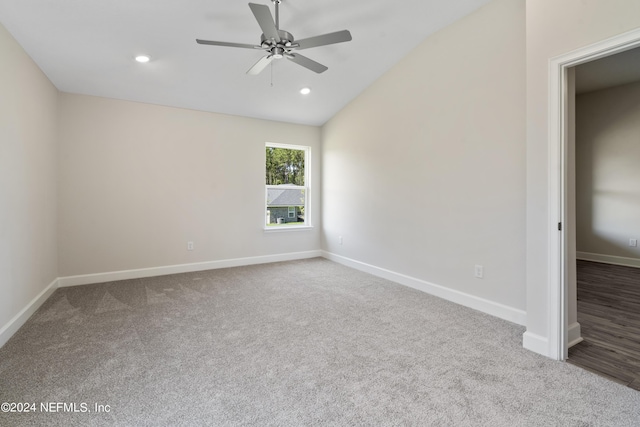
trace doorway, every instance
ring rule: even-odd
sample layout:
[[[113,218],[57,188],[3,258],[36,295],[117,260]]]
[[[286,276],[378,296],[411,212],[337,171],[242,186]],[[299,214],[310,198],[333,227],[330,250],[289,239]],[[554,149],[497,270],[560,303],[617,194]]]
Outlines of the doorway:
[[[568,235],[569,253],[575,253],[576,264],[571,257],[567,267],[569,282],[577,283],[577,323],[569,324],[569,341],[568,362],[589,370],[636,389],[640,389],[640,268],[640,251],[637,244],[640,233],[640,161],[640,144],[635,135],[640,134],[640,47],[573,67],[569,75],[570,98],[572,82],[575,89],[574,103],[569,97],[568,203]],[[572,325],[579,325],[581,333],[579,342],[571,342]],[[575,252],[573,246],[575,230]],[[571,120],[573,111],[575,120]]]
[[[569,111],[570,101],[570,75],[574,67],[640,47],[640,29],[638,29],[551,59],[549,65],[550,94],[549,99],[549,188],[548,192],[549,208],[549,222],[553,224],[557,223],[559,228],[549,229],[549,280],[548,284],[549,306],[549,355],[559,360],[567,360],[569,345],[580,341],[580,326],[577,321],[577,292],[575,276],[570,278],[572,271],[571,266],[576,263],[575,244],[575,234],[571,235],[568,230],[575,230],[575,218],[570,210],[570,188],[568,184],[573,177],[569,167],[569,158],[572,134]]]

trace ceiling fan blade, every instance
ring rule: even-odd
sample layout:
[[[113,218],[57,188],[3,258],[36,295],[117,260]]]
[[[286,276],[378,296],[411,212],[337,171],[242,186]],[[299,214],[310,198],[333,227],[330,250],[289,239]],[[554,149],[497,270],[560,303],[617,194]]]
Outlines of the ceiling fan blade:
[[[296,44],[299,45],[296,49],[304,49],[321,46],[333,44],[350,41],[352,40],[352,36],[348,30],[344,30],[336,32],[317,36],[295,41]]]
[[[321,73],[327,70],[329,68],[325,66],[304,56],[297,54],[290,54],[285,56],[286,58],[297,64],[309,69],[317,73]]]
[[[272,54],[267,56],[263,57],[254,64],[247,72],[247,74],[252,75],[256,75],[260,73],[265,68],[269,65],[274,58]]]
[[[254,3],[249,3],[249,7],[250,7],[264,34],[267,39],[273,39],[279,42],[281,41],[272,15],[270,11],[268,6]]]
[[[245,48],[252,49],[259,49],[262,47],[260,46],[252,45],[248,44],[238,43],[225,42],[196,39],[197,44],[210,45],[222,46],[231,47]]]

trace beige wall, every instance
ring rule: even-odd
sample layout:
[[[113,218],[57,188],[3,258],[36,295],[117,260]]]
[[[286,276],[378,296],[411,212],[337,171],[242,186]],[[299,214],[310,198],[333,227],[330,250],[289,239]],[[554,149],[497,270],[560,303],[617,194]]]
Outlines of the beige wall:
[[[557,224],[549,222],[548,211],[548,127],[549,59],[554,57],[597,42],[640,26],[640,3],[636,0],[595,0],[591,1],[577,0],[538,0],[526,2],[526,17],[527,39],[526,47],[527,63],[527,217],[527,332],[541,338],[541,345],[549,335],[549,296],[547,290],[549,275],[549,250],[548,233]]]
[[[56,156],[57,149],[56,106],[58,92],[46,77],[5,29],[0,24],[0,240],[0,331],[57,277],[56,190],[57,173]]]
[[[338,114],[323,127],[323,248],[329,252],[436,284],[518,309],[525,306],[525,1],[498,0],[430,37]],[[474,279],[475,264],[484,265],[485,279]]]
[[[577,251],[595,254],[640,259],[640,247],[628,247],[630,237],[640,240],[640,128],[640,82],[580,95],[576,98],[577,184]]]
[[[313,231],[266,233],[262,230],[265,219],[264,197],[265,141],[312,146],[312,189],[315,193],[314,205],[319,207],[320,169],[320,128],[296,125],[79,95],[62,94],[60,104],[60,146],[59,231],[60,235],[59,262],[61,276],[89,274],[315,250],[320,248],[319,232],[320,214],[318,207],[312,211]],[[187,251],[187,241],[194,241],[195,251]]]

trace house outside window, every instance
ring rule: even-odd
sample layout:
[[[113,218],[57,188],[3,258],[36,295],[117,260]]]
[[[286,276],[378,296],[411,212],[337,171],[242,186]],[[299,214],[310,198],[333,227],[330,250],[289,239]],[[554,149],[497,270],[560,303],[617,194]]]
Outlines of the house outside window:
[[[284,144],[266,143],[266,173],[265,177],[266,183],[265,187],[266,203],[266,229],[296,228],[310,225],[308,216],[309,212],[309,179],[310,147]]]

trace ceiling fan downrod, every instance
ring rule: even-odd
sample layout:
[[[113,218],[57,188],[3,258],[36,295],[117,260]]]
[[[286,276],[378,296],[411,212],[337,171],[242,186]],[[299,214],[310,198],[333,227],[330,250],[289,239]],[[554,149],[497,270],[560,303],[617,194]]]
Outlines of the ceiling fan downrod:
[[[278,31],[280,29],[279,24],[279,6],[282,0],[272,0],[275,6],[275,26]]]

